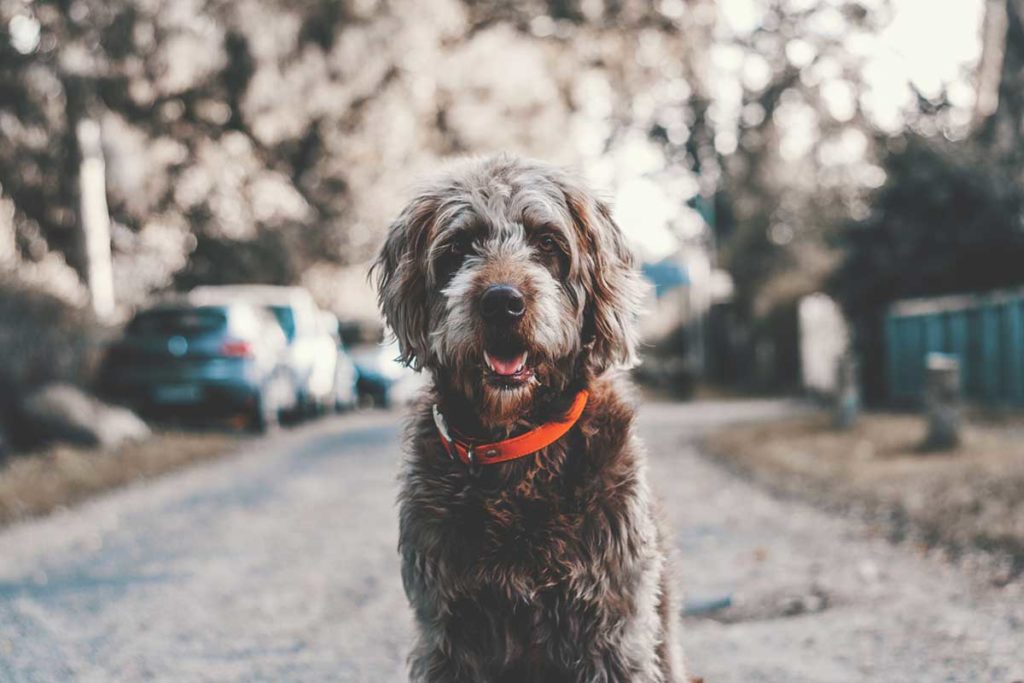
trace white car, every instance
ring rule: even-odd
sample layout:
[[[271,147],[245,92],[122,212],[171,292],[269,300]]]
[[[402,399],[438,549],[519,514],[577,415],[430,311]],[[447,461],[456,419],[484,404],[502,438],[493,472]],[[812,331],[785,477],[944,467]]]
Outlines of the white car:
[[[358,404],[357,377],[357,369],[341,338],[339,320],[333,313],[321,311],[321,318],[324,329],[333,339],[337,354],[337,358],[334,383],[332,391],[334,409],[339,412],[353,408]]]
[[[306,414],[321,412],[335,405],[335,388],[338,358],[338,343],[325,327],[322,315],[311,294],[305,288],[267,285],[226,285],[197,287],[190,292],[190,298],[201,299],[207,296],[220,298],[229,297],[262,305],[273,313],[284,332],[288,342],[288,365],[292,373],[299,413]]]

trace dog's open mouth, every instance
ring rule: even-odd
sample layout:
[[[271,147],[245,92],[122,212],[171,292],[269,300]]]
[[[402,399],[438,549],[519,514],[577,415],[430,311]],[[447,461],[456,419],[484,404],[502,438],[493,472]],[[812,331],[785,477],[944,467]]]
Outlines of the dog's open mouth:
[[[484,359],[488,372],[488,379],[497,385],[510,388],[524,384],[532,377],[533,372],[528,363],[528,352],[524,351],[516,353],[504,352],[491,352],[484,350]]]

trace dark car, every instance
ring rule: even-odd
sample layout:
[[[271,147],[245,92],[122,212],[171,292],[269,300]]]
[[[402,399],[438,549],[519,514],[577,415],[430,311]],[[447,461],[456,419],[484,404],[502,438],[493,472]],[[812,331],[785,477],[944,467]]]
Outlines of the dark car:
[[[319,414],[336,402],[333,393],[338,352],[336,341],[322,324],[320,313],[311,294],[305,288],[265,285],[198,286],[189,293],[189,299],[197,303],[229,301],[245,302],[265,308],[275,317],[284,333],[287,344],[287,362],[298,393],[298,414],[308,416]]]
[[[123,337],[109,349],[100,374],[101,388],[105,394],[147,414],[172,414],[220,417],[243,415],[254,430],[261,431],[277,424],[281,412],[294,408],[296,388],[287,369],[286,344],[283,332],[272,314],[261,307],[243,302],[198,305],[176,302],[163,304],[139,312],[126,327]]]
[[[384,408],[411,402],[424,384],[424,377],[398,362],[400,351],[396,343],[359,346],[352,349],[351,353],[357,372],[357,389],[360,401]]]

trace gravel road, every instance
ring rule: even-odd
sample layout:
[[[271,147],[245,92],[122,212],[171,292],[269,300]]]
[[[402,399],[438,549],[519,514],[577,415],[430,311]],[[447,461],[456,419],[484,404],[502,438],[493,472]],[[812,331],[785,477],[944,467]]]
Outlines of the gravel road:
[[[394,499],[399,417],[390,413],[362,413],[323,421],[275,436],[242,454],[110,494],[76,508],[0,532],[0,681],[401,681],[411,625],[398,574]],[[1024,679],[1024,586],[995,587],[916,548],[889,545],[861,522],[830,516],[800,503],[777,499],[708,461],[694,444],[697,435],[736,421],[786,416],[795,406],[773,401],[684,404],[652,403],[642,409],[641,429],[651,452],[652,474],[678,541],[680,574],[691,612],[708,612],[687,618],[685,646],[693,671],[717,682],[915,682],[1010,683]]]

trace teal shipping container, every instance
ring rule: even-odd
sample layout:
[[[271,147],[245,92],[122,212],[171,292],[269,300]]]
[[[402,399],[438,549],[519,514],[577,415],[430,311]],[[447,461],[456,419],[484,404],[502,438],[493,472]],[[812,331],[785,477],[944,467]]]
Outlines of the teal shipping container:
[[[979,294],[899,301],[890,307],[886,320],[886,365],[889,396],[896,404],[919,405],[924,399],[925,360],[929,353],[942,353],[954,356],[960,361],[962,388],[966,400],[993,406],[1024,407],[1024,289]]]

